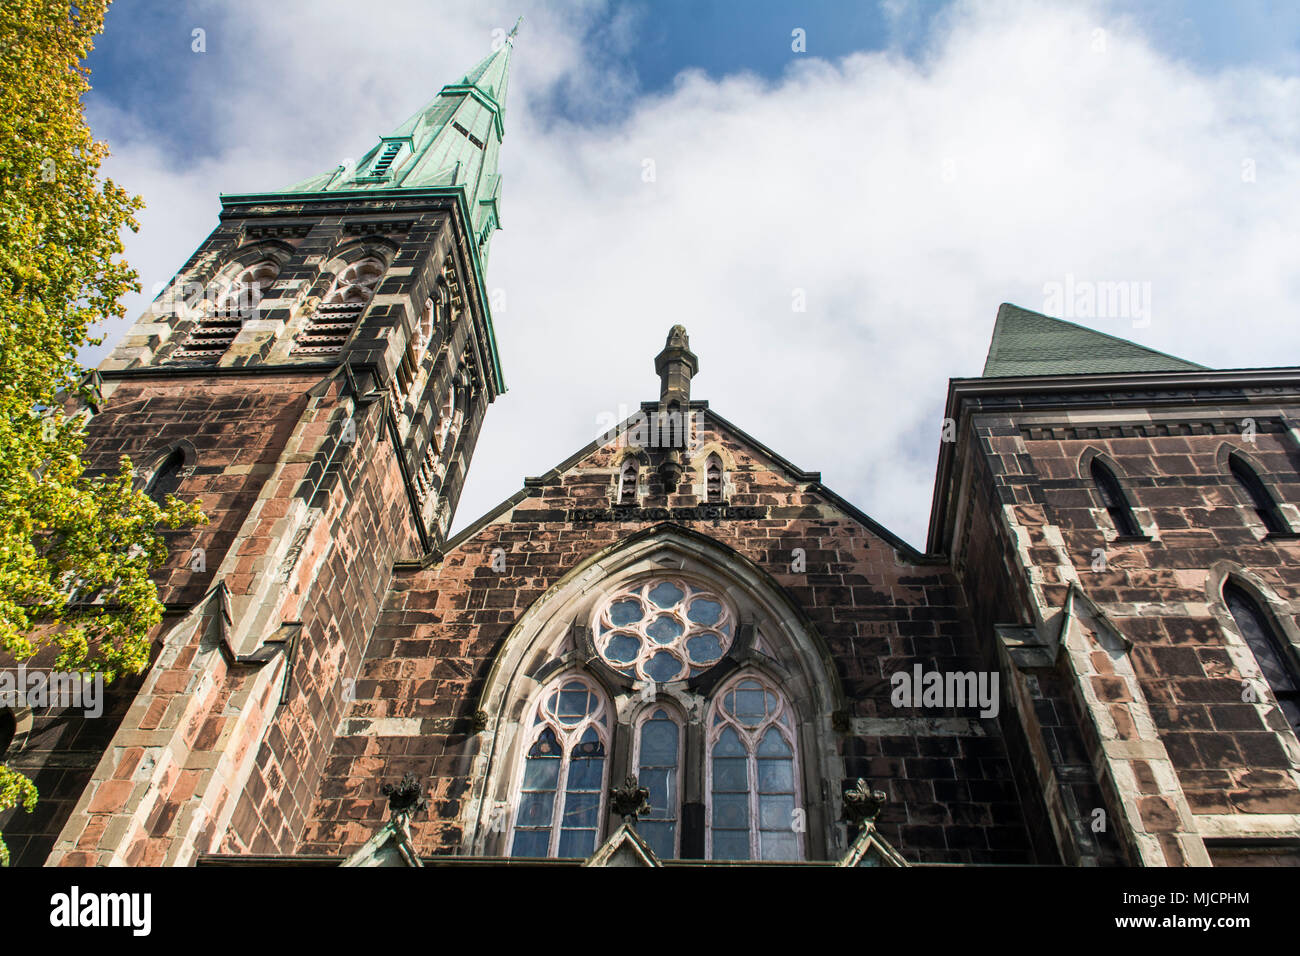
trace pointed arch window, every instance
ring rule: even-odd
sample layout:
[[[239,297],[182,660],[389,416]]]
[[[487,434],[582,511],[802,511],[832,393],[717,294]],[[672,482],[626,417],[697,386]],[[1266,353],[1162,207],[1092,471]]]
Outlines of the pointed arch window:
[[[1143,535],[1121,487],[1113,471],[1098,458],[1093,458],[1090,467],[1090,472],[1099,494],[1118,534],[1125,537],[1137,537]]]
[[[1241,586],[1230,580],[1223,586],[1223,598],[1243,638],[1250,648],[1263,674],[1291,727],[1300,733],[1300,671],[1294,653],[1280,635],[1277,627],[1257,601]]]
[[[529,744],[525,758],[511,845],[513,856],[538,857],[585,857],[594,852],[605,809],[607,757],[609,742],[609,709],[603,693],[585,679],[571,675],[557,681],[544,692],[533,713]]]
[[[678,857],[681,796],[681,781],[682,727],[666,708],[658,707],[647,711],[638,728],[635,763],[637,767],[639,784],[649,790],[650,813],[641,818],[637,825],[639,835],[645,838],[660,859],[672,859]]]
[[[157,468],[149,480],[145,490],[147,496],[160,506],[164,506],[167,495],[174,494],[179,488],[184,476],[185,461],[183,452],[179,448],[172,451]]]
[[[720,503],[723,499],[723,468],[721,458],[716,454],[710,454],[706,461],[705,472],[705,479],[706,501],[710,503]]]
[[[639,463],[633,458],[628,457],[621,466],[618,494],[618,503],[624,505],[635,505],[638,499]]]
[[[328,355],[340,352],[354,331],[361,316],[377,290],[386,270],[384,262],[375,256],[368,256],[347,266],[339,273],[325,298],[316,308],[307,325],[299,334],[293,350],[297,354],[311,354]]]
[[[225,284],[212,307],[212,313],[201,316],[180,347],[167,358],[168,362],[196,365],[216,365],[234,341],[246,320],[256,316],[258,306],[278,277],[281,267],[279,262],[270,258],[264,258],[236,272]]]
[[[1229,468],[1231,473],[1250,498],[1255,511],[1269,532],[1279,534],[1289,533],[1291,529],[1281,514],[1276,502],[1253,467],[1239,453],[1234,453],[1229,456]]]
[[[794,860],[802,857],[802,828],[798,826],[799,795],[794,725],[791,711],[778,687],[751,673],[732,682],[714,699],[708,724],[709,753],[706,761],[708,808],[708,856],[712,859],[755,860]]]

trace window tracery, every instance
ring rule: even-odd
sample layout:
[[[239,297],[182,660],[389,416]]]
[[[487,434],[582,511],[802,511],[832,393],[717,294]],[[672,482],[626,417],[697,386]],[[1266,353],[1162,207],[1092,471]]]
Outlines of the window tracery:
[[[605,805],[607,755],[609,742],[609,710],[603,693],[585,679],[571,674],[554,682],[542,695],[533,712],[530,730],[531,742],[525,757],[511,846],[512,855],[539,857],[585,857],[595,851]]]
[[[636,583],[618,590],[599,608],[593,630],[597,650],[605,661],[617,671],[637,679],[665,683],[701,673],[718,662],[730,647],[735,636],[735,614],[718,594],[683,579],[662,577]]]

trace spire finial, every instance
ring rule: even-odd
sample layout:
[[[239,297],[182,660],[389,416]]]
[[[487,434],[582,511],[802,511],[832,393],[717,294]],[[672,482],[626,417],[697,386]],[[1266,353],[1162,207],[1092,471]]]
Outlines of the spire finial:
[[[697,373],[699,368],[698,357],[689,349],[689,340],[685,327],[679,324],[670,328],[664,348],[655,359],[656,372],[661,378],[661,402],[666,406],[675,401],[686,407],[690,401],[690,386],[693,375]]]
[[[522,15],[518,17],[516,22],[507,36],[507,41],[513,41],[517,34],[519,27],[523,20],[523,16]]]

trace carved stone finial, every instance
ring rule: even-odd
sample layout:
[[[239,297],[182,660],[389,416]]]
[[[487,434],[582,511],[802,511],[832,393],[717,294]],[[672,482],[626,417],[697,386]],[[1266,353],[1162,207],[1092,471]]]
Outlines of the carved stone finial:
[[[651,810],[648,788],[639,787],[637,775],[627,775],[623,787],[610,789],[611,810],[620,816],[624,822],[635,826],[638,816],[648,814]]]
[[[428,799],[424,794],[420,780],[412,772],[406,772],[400,783],[395,785],[390,783],[383,784],[380,789],[381,794],[388,798],[389,808],[394,817],[403,816],[408,818],[426,809],[428,805]]]
[[[888,798],[884,791],[871,789],[869,784],[864,778],[858,778],[855,787],[844,792],[844,817],[846,823],[860,827],[864,824],[873,823]]]
[[[668,407],[675,402],[685,411],[689,408],[691,379],[699,370],[699,359],[690,350],[688,337],[684,326],[675,324],[669,332],[664,349],[655,358],[656,373],[661,377],[661,405]]]
[[[471,717],[471,726],[472,732],[476,734],[481,732],[487,728],[488,722],[488,714],[484,709],[479,709],[474,711]]]

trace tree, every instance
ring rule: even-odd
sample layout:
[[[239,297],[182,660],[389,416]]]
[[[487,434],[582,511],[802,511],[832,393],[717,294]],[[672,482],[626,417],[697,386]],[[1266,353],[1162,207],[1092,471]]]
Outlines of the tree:
[[[116,473],[88,475],[83,458],[86,415],[98,399],[76,359],[80,347],[100,341],[89,336],[93,323],[124,314],[121,295],[138,289],[136,275],[122,259],[121,229],[138,229],[133,215],[143,203],[99,175],[106,146],[93,140],[80,103],[90,75],[82,64],[103,26],[108,0],[0,0],[0,413],[0,652],[22,661],[49,647],[57,670],[103,673],[105,681],[142,671],[148,665],[151,633],[164,611],[150,574],[167,560],[167,547],[156,529],[206,522],[197,502],[186,504],[169,495],[161,507],[136,487],[130,460],[122,457]],[[13,769],[0,765],[0,813],[18,804],[30,812],[38,796],[33,782]],[[9,853],[0,839],[0,863],[7,863]]]

